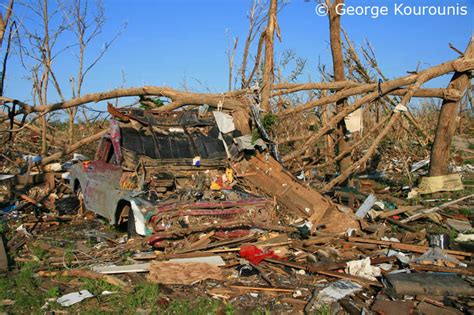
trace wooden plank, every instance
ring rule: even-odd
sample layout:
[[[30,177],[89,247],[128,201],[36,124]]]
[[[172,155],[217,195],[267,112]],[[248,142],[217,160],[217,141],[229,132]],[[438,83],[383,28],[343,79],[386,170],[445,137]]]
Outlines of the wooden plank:
[[[451,268],[442,266],[430,265],[410,264],[410,268],[415,270],[418,271],[429,271],[436,272],[451,273],[455,273],[468,276],[473,276],[474,274],[474,270],[471,269],[473,268]]]
[[[401,214],[406,212],[411,211],[419,210],[423,208],[423,206],[403,206],[405,207],[400,207],[397,209],[386,211],[382,213],[377,217],[380,218],[385,218],[396,215]]]
[[[277,288],[259,287],[252,287],[236,285],[230,285],[229,287],[241,290],[257,291],[276,292],[289,293],[293,293],[296,289]]]
[[[311,272],[328,276],[337,278],[350,280],[358,283],[365,287],[373,286],[382,287],[380,283],[363,278],[343,273],[336,272],[327,270],[321,270],[316,266],[308,266],[281,260],[273,259],[265,259],[267,262],[279,264],[287,266],[292,268],[306,270]]]
[[[250,235],[248,236],[244,236],[244,237],[227,240],[215,242],[200,246],[192,248],[188,248],[177,252],[176,254],[181,254],[186,253],[203,250],[234,244],[239,243],[250,242],[254,240],[259,236],[255,235]]]
[[[397,249],[410,251],[420,253],[424,253],[430,248],[427,246],[423,246],[408,244],[401,243],[389,241],[383,241],[357,237],[349,237],[349,242],[355,242],[364,243],[375,244],[383,246],[388,246]],[[471,253],[462,251],[443,249],[443,250],[445,253],[456,256],[460,256],[471,257],[472,255]]]
[[[304,217],[307,218],[311,217],[313,224],[317,224],[332,206],[331,202],[316,191],[299,183],[289,172],[285,170],[281,164],[271,157],[258,154],[247,161],[244,160],[233,166],[238,177],[241,174],[245,174],[245,179],[255,186],[262,190],[267,194],[276,197],[277,201],[281,203],[290,210],[296,211]]]
[[[417,213],[405,219],[401,220],[402,223],[407,223],[418,219],[423,217],[441,210],[452,205],[456,204],[460,202],[471,198],[474,197],[474,194],[470,194],[472,195],[465,196],[461,198],[445,203],[441,205],[437,206],[424,210],[420,211]]]

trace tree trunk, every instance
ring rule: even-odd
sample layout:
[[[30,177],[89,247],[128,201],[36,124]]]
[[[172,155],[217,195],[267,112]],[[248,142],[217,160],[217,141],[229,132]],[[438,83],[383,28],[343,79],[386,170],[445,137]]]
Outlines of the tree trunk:
[[[10,0],[9,4],[6,10],[5,17],[3,17],[3,15],[0,11],[0,48],[1,48],[5,32],[7,26],[12,13],[13,3],[14,5],[14,0]]]
[[[341,44],[341,33],[340,16],[336,11],[336,6],[344,2],[344,0],[335,0],[329,9],[330,33],[330,43],[333,61],[334,82],[345,81],[344,66],[344,61]],[[337,152],[339,153],[347,150],[349,146],[344,137],[346,128],[344,120],[342,120],[338,123],[337,130],[337,135],[340,139],[337,143]],[[339,162],[339,170],[341,173],[348,169],[352,163],[350,154]],[[339,113],[346,104],[347,99],[341,99],[336,102],[336,109]]]
[[[270,6],[268,14],[268,24],[266,29],[265,40],[265,58],[263,78],[262,99],[261,107],[265,111],[270,112],[270,101],[271,87],[273,83],[273,56],[274,34],[276,22],[277,4],[278,0],[271,0]]]
[[[439,176],[448,174],[449,153],[452,141],[456,128],[458,116],[458,105],[461,101],[444,100],[440,112],[437,125],[434,142],[431,153],[431,161],[430,165],[429,176]],[[461,94],[465,93],[467,89],[471,87],[469,72],[455,72],[449,84],[448,88],[458,90]],[[465,58],[473,58],[474,56],[473,38],[472,37],[464,54]]]

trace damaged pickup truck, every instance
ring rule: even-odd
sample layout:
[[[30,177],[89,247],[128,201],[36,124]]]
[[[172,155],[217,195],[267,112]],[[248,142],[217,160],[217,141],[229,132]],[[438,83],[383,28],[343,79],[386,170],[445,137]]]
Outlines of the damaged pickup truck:
[[[234,127],[231,115],[220,112],[208,112],[204,109],[161,113],[138,109],[116,109],[109,104],[109,111],[113,117],[108,131],[98,144],[95,158],[90,161],[81,161],[70,168],[70,183],[73,190],[78,196],[85,210],[92,211],[105,218],[112,224],[126,227],[129,235],[151,235],[149,242],[157,245],[164,240],[211,229],[224,233],[234,233],[257,226],[261,227],[272,224],[275,217],[272,200],[255,196],[238,187],[235,180],[229,157],[240,153],[236,139],[245,137]]]

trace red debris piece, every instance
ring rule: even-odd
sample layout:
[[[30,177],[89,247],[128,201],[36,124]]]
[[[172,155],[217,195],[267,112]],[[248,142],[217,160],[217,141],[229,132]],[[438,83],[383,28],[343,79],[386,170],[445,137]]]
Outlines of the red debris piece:
[[[240,249],[239,253],[241,257],[256,265],[260,264],[260,262],[267,258],[274,258],[279,259],[280,257],[275,254],[274,255],[274,251],[270,249],[266,250],[262,250],[253,245],[247,244],[243,244]]]

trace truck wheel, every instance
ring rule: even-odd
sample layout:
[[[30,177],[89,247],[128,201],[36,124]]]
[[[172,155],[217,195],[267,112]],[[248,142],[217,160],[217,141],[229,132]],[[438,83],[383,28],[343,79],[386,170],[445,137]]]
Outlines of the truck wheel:
[[[129,239],[137,237],[138,235],[136,231],[134,213],[133,215],[133,210],[132,210],[130,205],[126,205],[123,211],[127,211],[127,207],[128,209],[128,214],[127,227],[127,231],[128,237]]]

